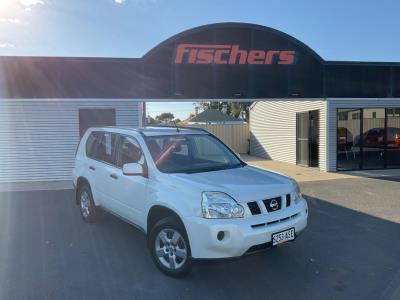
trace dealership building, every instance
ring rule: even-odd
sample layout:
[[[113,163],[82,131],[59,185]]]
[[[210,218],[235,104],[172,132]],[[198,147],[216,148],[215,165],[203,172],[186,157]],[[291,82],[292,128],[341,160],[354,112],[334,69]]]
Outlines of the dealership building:
[[[70,180],[75,151],[80,137],[88,127],[100,125],[135,127],[144,126],[146,101],[249,101],[254,102],[250,109],[250,154],[258,156],[321,169],[327,171],[369,169],[400,168],[400,63],[326,61],[302,42],[282,32],[260,25],[237,23],[218,23],[199,27],[177,34],[156,46],[141,58],[4,57],[0,58],[0,182]]]

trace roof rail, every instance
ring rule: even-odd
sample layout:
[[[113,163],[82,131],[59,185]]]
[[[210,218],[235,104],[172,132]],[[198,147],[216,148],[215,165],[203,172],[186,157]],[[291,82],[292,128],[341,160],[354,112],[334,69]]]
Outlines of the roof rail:
[[[93,126],[88,128],[105,128],[116,129],[120,129],[136,131],[140,131],[140,128],[131,127],[115,126]]]
[[[206,129],[198,127],[184,126],[182,126],[182,128],[187,129],[191,129],[203,131],[208,133],[208,131]]]
[[[208,132],[208,131],[204,129],[199,127],[183,126],[178,126],[162,125],[152,125],[150,126],[145,126],[148,127],[154,127],[163,128],[180,129],[188,129],[197,130],[201,131],[209,133]]]

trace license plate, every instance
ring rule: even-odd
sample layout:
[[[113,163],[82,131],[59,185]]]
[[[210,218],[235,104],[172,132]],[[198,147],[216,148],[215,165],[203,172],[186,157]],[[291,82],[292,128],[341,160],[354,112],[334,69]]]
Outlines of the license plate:
[[[280,232],[272,234],[272,245],[274,246],[287,241],[294,240],[295,236],[295,228],[290,228],[290,229]]]

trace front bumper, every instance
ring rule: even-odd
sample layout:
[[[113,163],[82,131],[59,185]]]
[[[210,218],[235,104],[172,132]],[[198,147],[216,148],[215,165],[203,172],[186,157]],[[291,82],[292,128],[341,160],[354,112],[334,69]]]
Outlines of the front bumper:
[[[192,257],[201,259],[226,258],[241,256],[247,252],[251,247],[271,242],[271,238],[272,234],[278,232],[294,227],[297,235],[307,227],[308,207],[305,200],[301,198],[301,201],[297,204],[279,211],[271,213],[232,219],[207,219],[200,217],[189,217],[184,220],[190,243]],[[224,238],[220,240],[217,237],[220,231],[224,232]]]

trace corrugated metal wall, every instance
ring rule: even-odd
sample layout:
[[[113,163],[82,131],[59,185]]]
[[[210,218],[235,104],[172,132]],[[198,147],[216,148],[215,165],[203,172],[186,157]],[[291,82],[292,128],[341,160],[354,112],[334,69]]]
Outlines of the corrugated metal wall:
[[[327,171],[336,171],[336,163],[337,157],[336,152],[337,148],[337,142],[336,138],[337,134],[337,123],[336,108],[373,108],[396,107],[400,107],[400,99],[328,99],[327,104],[328,102],[327,110],[328,130],[327,153]]]
[[[249,129],[249,124],[245,123],[246,124],[206,124],[184,125],[188,127],[193,127],[202,128],[213,134],[223,141],[230,148],[237,153],[242,154],[247,154],[249,151],[249,140],[250,136]]]
[[[47,100],[0,100],[0,182],[52,181],[57,180],[70,180],[72,171],[75,151],[79,140],[79,108],[114,108],[116,112],[116,126],[140,126],[141,122],[139,118],[142,103],[126,100],[119,100],[81,99],[77,100],[65,99],[61,100],[51,99]]]
[[[326,162],[326,144],[327,140],[326,133],[326,110],[327,102],[321,99],[317,100],[269,100],[256,102],[250,111],[250,154],[268,159],[278,160],[294,164],[296,164],[296,113],[311,110],[320,110],[320,136],[319,159],[319,168],[325,171],[327,167]]]

